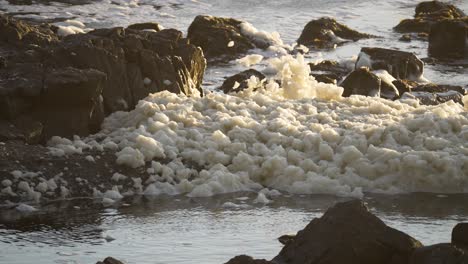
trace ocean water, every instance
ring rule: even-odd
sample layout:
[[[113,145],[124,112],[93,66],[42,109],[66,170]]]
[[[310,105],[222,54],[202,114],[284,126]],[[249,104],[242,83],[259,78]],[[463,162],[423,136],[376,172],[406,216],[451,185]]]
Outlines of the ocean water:
[[[91,148],[97,138],[106,138],[98,144],[117,146],[122,151],[119,157],[122,164],[133,165],[154,157],[169,157],[175,161],[168,164],[152,163],[149,169],[156,174],[162,174],[166,180],[177,179],[177,184],[148,184],[142,187],[145,197],[127,198],[113,207],[103,210],[99,199],[51,204],[32,214],[3,211],[0,215],[0,263],[93,263],[110,255],[132,263],[223,263],[233,256],[244,253],[260,258],[273,258],[281,247],[276,238],[281,235],[298,231],[335,202],[352,198],[363,198],[372,210],[388,224],[408,233],[426,244],[449,241],[451,229],[457,222],[466,221],[468,214],[468,109],[453,103],[427,107],[413,102],[394,102],[364,97],[340,98],[340,87],[319,84],[309,77],[306,62],[324,59],[352,61],[362,46],[393,48],[416,53],[421,58],[427,57],[427,42],[415,40],[409,43],[398,42],[399,35],[391,30],[401,19],[413,16],[416,1],[409,1],[150,1],[63,1],[59,2],[37,1],[30,3],[0,0],[0,10],[25,18],[51,21],[59,25],[71,26],[70,19],[84,23],[85,29],[127,25],[138,22],[155,21],[167,28],[173,27],[185,32],[195,16],[201,14],[232,17],[247,21],[260,30],[279,33],[284,44],[293,44],[308,21],[323,16],[331,16],[355,29],[382,37],[345,44],[329,51],[312,51],[302,57],[288,57],[276,52],[251,51],[266,58],[254,67],[282,80],[284,87],[269,86],[268,91],[256,93],[249,91],[236,96],[228,96],[214,92],[203,98],[190,98],[164,93],[149,96],[140,103],[134,111],[109,116],[98,135],[72,141],[57,138],[50,142],[51,149],[69,151],[87,145]],[[432,82],[468,86],[468,69],[462,66],[426,65],[424,76]],[[246,68],[233,61],[209,66],[204,81],[206,90],[213,90],[227,77]],[[206,168],[200,172],[181,163],[180,159],[187,159]],[[450,1],[467,12],[468,1]],[[281,192],[278,197],[272,190]]]

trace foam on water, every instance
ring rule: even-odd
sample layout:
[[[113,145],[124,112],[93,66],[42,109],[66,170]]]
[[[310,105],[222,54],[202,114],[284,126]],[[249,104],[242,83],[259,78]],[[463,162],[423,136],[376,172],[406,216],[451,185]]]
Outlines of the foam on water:
[[[318,83],[310,74],[310,70],[303,56],[270,59],[270,69],[276,71],[275,79],[280,81],[281,86],[269,79],[264,90],[247,89],[235,95],[228,95],[212,92],[203,97],[188,97],[167,92],[152,94],[139,102],[135,109],[129,112],[117,112],[107,118],[98,134],[87,138],[70,140],[54,138],[49,142],[52,153],[72,154],[81,152],[83,148],[103,149],[107,146],[117,146],[117,162],[132,167],[149,166],[148,172],[154,175],[153,179],[165,179],[164,183],[159,182],[146,184],[146,194],[185,194],[196,197],[241,191],[258,191],[266,187],[281,191],[299,194],[312,194],[323,193],[344,196],[362,197],[364,192],[390,193],[413,192],[468,192],[468,112],[462,106],[451,101],[437,106],[420,106],[416,100],[392,101],[361,96],[341,97],[342,88],[331,84]],[[151,160],[165,157],[173,161],[165,165]]]

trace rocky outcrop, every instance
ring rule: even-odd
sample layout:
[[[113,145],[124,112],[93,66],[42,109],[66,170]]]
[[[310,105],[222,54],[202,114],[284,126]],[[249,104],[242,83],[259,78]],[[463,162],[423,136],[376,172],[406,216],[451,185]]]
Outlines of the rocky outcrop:
[[[457,19],[466,16],[462,11],[453,5],[445,3],[438,1],[426,1],[418,4],[415,9],[415,14],[413,19],[405,19],[400,22],[394,29],[395,31],[400,32],[406,33],[411,32],[420,32],[429,33],[432,25],[439,21],[450,19]]]
[[[468,58],[468,16],[462,19],[443,20],[432,25],[429,36],[429,43],[428,52],[430,56],[442,59],[455,59]]]
[[[26,23],[1,14],[0,19],[0,104],[0,123],[11,124],[17,129],[23,130],[15,125],[17,119],[30,119],[41,124],[43,128],[40,137],[45,140],[54,135],[69,137],[75,135],[86,135],[98,131],[104,117],[112,112],[132,109],[137,102],[151,93],[166,90],[176,93],[183,93],[189,95],[202,93],[201,85],[206,64],[202,51],[187,41],[178,30],[170,29],[157,31],[154,23],[139,24],[124,28],[99,29],[85,34],[70,35],[60,40],[53,32],[50,25]],[[16,139],[22,136],[10,137]]]
[[[331,208],[320,218],[312,220],[303,230],[299,231],[294,240],[286,245],[281,251],[272,261],[278,263],[290,264],[315,263],[319,264],[324,263],[334,264],[335,263],[358,263],[363,264],[370,263],[407,263],[414,249],[421,247],[422,245],[419,241],[399,231],[389,227],[378,218],[369,212],[362,202],[358,201],[351,201],[338,204]]]
[[[222,90],[225,94],[239,92],[249,87],[249,81],[251,80],[252,76],[256,78],[257,78],[258,81],[262,81],[266,78],[265,75],[258,71],[254,69],[251,69],[247,70],[232,76],[228,78],[223,82],[222,86],[218,88],[218,89]]]
[[[369,38],[374,36],[367,34],[358,32],[336,21],[335,19],[327,17],[323,17],[316,20],[313,20],[308,23],[303,30],[297,42],[303,45],[316,48],[332,48],[336,44],[343,43],[349,41],[356,41],[360,39]]]
[[[205,55],[208,59],[222,57],[229,59],[235,58],[251,49],[256,47],[263,48],[268,47],[259,43],[255,43],[255,41],[247,36],[242,30],[242,21],[231,18],[226,18],[210,16],[198,15],[194,20],[189,27],[187,36],[191,43],[202,48]]]
[[[423,73],[424,63],[413,53],[395,50],[380,48],[363,47],[356,62],[356,68],[367,67],[371,70],[385,70],[396,79],[407,79],[416,81],[419,80]]]

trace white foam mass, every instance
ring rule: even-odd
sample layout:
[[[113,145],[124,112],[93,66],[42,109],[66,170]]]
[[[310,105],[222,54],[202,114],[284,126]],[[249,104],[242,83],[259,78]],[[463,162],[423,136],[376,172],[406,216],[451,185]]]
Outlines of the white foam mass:
[[[262,55],[256,54],[250,54],[252,55],[247,55],[244,57],[236,60],[236,62],[244,66],[245,67],[249,67],[256,64],[260,63],[263,59],[264,58]]]
[[[468,192],[468,112],[462,106],[451,101],[443,104],[432,106],[421,106],[416,100],[395,101],[361,96],[341,97],[342,88],[331,84],[318,83],[309,75],[310,70],[302,55],[296,58],[287,56],[270,60],[270,67],[278,74],[273,78],[280,80],[281,86],[272,81],[268,82],[265,89],[247,89],[236,94],[208,93],[203,97],[179,95],[168,92],[155,93],[140,101],[133,111],[114,113],[104,121],[101,132],[82,140],[86,143],[97,141],[104,145],[114,142],[118,148],[117,163],[133,167],[148,166],[155,174],[143,189],[150,195],[178,193],[198,197],[238,191],[257,191],[266,188],[297,194],[332,194],[341,196],[362,197],[365,192],[389,193],[418,192],[437,192],[441,193]],[[149,159],[162,157],[163,153],[171,162],[165,165]],[[53,148],[70,148],[62,141],[56,139]],[[77,149],[80,140],[66,141]]]

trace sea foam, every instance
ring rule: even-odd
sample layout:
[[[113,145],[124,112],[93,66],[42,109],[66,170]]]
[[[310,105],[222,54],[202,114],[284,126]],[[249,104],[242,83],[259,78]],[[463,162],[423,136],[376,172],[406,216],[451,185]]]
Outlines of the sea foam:
[[[269,60],[270,68],[277,75],[264,85],[265,89],[247,89],[234,95],[228,95],[216,92],[208,92],[204,97],[179,95],[168,92],[155,93],[140,101],[133,111],[114,113],[105,120],[100,133],[83,139],[65,140],[56,137],[50,141],[51,153],[73,154],[80,153],[81,149],[111,146],[117,150],[116,162],[133,167],[147,166],[152,179],[143,188],[148,195],[169,194],[186,194],[193,197],[208,196],[223,193],[242,191],[259,191],[265,188],[297,194],[330,194],[342,196],[362,197],[365,192],[385,193],[428,192],[452,193],[468,191],[468,109],[451,101],[436,106],[422,106],[415,100],[392,101],[383,99],[360,96],[342,97],[343,88],[330,84],[319,83],[309,75],[310,70],[302,55],[296,57],[286,56]],[[164,158],[171,160],[167,165],[149,160]]]

